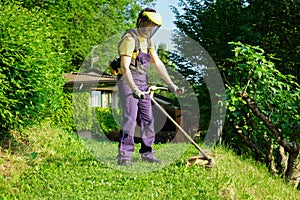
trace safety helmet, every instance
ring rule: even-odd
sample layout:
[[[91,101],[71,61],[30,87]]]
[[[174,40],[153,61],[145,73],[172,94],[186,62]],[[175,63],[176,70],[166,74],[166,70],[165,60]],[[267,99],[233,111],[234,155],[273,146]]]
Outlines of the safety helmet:
[[[144,17],[142,18],[146,18],[150,21],[151,21],[157,25],[160,26],[162,25],[162,19],[161,15],[155,12],[149,12],[145,11],[142,16]]]

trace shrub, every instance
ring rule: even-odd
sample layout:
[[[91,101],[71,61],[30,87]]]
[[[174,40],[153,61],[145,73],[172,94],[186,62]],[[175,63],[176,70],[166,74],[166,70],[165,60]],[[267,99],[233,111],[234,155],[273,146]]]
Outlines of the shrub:
[[[1,85],[0,90],[0,114],[1,112],[0,123],[1,135],[8,130],[29,124],[38,119],[41,119],[54,113],[60,106],[58,103],[62,95],[63,77],[64,55],[62,52],[62,45],[51,24],[52,19],[43,12],[33,9],[29,11],[17,4],[2,3],[0,10],[0,81]]]
[[[73,115],[72,99],[73,95],[72,91],[65,90],[60,105],[61,103],[61,108],[53,115],[51,119],[52,123],[53,123],[60,126],[66,130],[70,131],[74,131],[76,129],[75,126]]]
[[[91,130],[93,125],[93,111],[91,106],[90,105],[90,92],[88,91],[83,91],[81,92],[75,92],[74,91],[72,100],[73,112],[75,126],[77,131],[86,130]]]
[[[90,104],[90,91],[83,91],[77,92],[65,90],[61,109],[58,110],[52,118],[52,123],[59,125],[63,128],[70,131],[78,131],[87,130],[91,131],[95,134],[99,135],[103,134],[107,135],[113,131],[117,131],[120,129],[119,124],[121,120],[121,110],[117,109],[97,107],[93,108]]]
[[[100,127],[104,134],[106,134],[106,135],[112,132],[112,131],[116,131],[120,130],[120,127],[117,121],[120,121],[121,115],[121,111],[120,109],[114,110],[111,108],[100,108],[100,107],[95,109],[96,121],[97,119],[95,126],[98,125],[97,127]]]
[[[286,176],[290,180],[294,167],[296,171],[296,160],[299,155],[300,144],[299,135],[299,121],[300,119],[299,110],[300,88],[296,81],[295,77],[291,75],[284,75],[277,70],[274,63],[269,60],[274,59],[273,55],[267,54],[267,56],[262,48],[239,43],[232,43],[237,46],[234,49],[235,57],[227,60],[232,63],[232,67],[226,71],[227,75],[226,79],[227,83],[227,105],[228,109],[227,116],[226,135],[225,141],[237,148],[242,153],[249,152],[258,160],[264,161],[268,166],[271,172]]]

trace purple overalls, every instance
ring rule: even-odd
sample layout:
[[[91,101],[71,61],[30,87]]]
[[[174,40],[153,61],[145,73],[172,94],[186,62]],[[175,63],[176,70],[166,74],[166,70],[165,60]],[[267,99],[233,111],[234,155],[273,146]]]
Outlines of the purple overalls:
[[[131,155],[134,151],[134,136],[135,128],[137,124],[141,126],[141,148],[139,151],[143,159],[144,158],[154,158],[154,152],[152,148],[155,139],[154,122],[151,101],[149,94],[146,94],[146,99],[142,99],[140,100],[133,97],[131,88],[128,85],[124,78],[124,77],[119,76],[118,86],[123,112],[123,120],[121,129],[120,134],[119,147],[119,151],[118,160],[130,160]],[[135,83],[139,90],[143,91],[147,91],[148,87],[147,82],[146,70],[149,68],[151,59],[149,54],[142,53],[141,48],[136,59],[142,64],[145,70],[143,73],[137,72],[139,70],[131,69],[132,76]]]

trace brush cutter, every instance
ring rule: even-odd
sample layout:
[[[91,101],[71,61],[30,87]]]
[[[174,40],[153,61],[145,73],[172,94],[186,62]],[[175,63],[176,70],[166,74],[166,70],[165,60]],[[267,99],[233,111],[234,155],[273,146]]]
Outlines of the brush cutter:
[[[193,140],[179,124],[165,111],[165,109],[160,106],[155,99],[154,100],[153,94],[155,90],[168,90],[168,88],[164,87],[150,86],[147,92],[145,92],[150,94],[151,101],[159,108],[159,109],[177,128],[181,131],[186,138],[190,141],[201,154],[202,155],[194,156],[188,159],[187,163],[187,167],[191,165],[204,165],[207,167],[211,168],[215,166],[216,164],[213,158],[208,155],[207,154],[204,150],[202,150],[198,144]]]

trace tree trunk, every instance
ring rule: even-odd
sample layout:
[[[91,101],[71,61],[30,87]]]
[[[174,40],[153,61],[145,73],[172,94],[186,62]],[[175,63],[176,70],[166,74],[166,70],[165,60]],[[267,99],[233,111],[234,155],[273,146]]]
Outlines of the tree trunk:
[[[262,111],[259,108],[254,100],[250,98],[248,94],[246,92],[238,91],[239,95],[247,102],[247,106],[253,113],[255,115],[260,119],[262,120],[262,121],[271,132],[275,138],[277,143],[284,147],[284,149],[288,152],[289,156],[288,160],[287,169],[285,173],[286,179],[290,179],[292,174],[295,167],[295,162],[299,154],[299,150],[300,148],[296,141],[299,139],[295,136],[298,136],[299,130],[297,127],[294,131],[293,137],[293,141],[290,142],[285,140],[283,137],[280,129],[276,127],[276,126],[273,122],[269,120],[268,116]]]
[[[287,164],[287,156],[285,155],[285,151],[283,147],[280,144],[278,148],[277,147],[276,158],[276,163],[278,172],[276,172],[280,175],[284,175],[286,170]]]
[[[276,174],[277,172],[274,160],[273,151],[274,150],[273,145],[269,138],[265,137],[266,143],[266,163],[269,170],[272,174]]]
[[[293,152],[289,152],[289,156],[288,160],[287,169],[285,173],[286,178],[289,180],[293,177],[292,176],[293,172],[296,167],[296,160],[299,154],[299,148],[298,151]]]
[[[247,146],[254,151],[254,152],[256,156],[256,160],[263,161],[265,160],[263,159],[265,156],[263,152],[259,150],[259,149],[256,144],[247,138],[244,134],[242,129],[238,126],[236,122],[234,122],[234,127],[236,131],[236,133],[244,142],[246,146]]]

